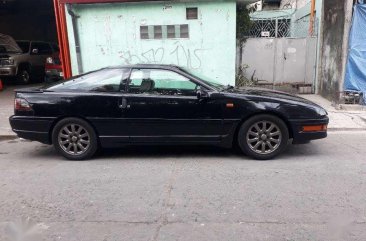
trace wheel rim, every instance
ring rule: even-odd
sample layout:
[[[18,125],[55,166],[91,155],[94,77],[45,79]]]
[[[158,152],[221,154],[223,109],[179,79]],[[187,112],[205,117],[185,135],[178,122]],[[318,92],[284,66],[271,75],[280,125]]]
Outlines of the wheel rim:
[[[68,124],[61,128],[59,132],[58,138],[59,146],[68,154],[75,156],[80,155],[84,153],[89,149],[90,145],[90,135],[86,129],[82,126],[77,124]]]
[[[25,83],[29,82],[29,75],[27,71],[23,71],[21,76],[23,80],[24,84]]]
[[[275,123],[268,121],[261,121],[252,125],[249,129],[246,138],[247,143],[251,150],[259,154],[263,155],[270,154],[277,150],[280,147],[282,139],[282,133],[279,127]]]

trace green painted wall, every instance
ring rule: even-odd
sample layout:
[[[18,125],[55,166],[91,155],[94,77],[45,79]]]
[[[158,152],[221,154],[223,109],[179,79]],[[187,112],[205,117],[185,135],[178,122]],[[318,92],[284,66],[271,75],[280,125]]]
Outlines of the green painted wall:
[[[192,1],[188,3],[126,3],[79,5],[72,5],[73,11],[78,15],[77,24],[79,32],[83,72],[93,70],[107,66],[140,63],[153,63],[174,64],[198,70],[203,74],[211,77],[224,84],[235,84],[236,23],[236,1],[217,1],[196,3]],[[140,39],[140,25],[176,25],[178,24],[189,24],[189,39],[183,39],[179,38],[158,40],[152,39],[146,40]],[[73,75],[78,74],[78,68],[73,27],[70,14],[67,14],[67,23],[71,55]],[[198,20],[186,20],[186,7],[198,7]]]

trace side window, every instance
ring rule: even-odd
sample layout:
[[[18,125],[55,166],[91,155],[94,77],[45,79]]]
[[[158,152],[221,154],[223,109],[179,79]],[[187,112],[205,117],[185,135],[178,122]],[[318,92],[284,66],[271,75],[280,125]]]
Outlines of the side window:
[[[82,75],[76,78],[66,82],[50,87],[49,90],[59,89],[72,90],[88,91],[103,92],[125,92],[125,84],[127,80],[129,73],[129,69],[116,69],[110,68],[112,69],[104,69]]]
[[[31,45],[31,54],[40,54],[39,51],[40,48],[39,43],[35,42],[32,42]]]
[[[132,93],[146,93],[162,95],[176,95],[191,96],[195,96],[198,86],[189,79],[177,73],[168,70],[150,69],[136,69],[132,71],[129,84],[129,91]]]
[[[57,44],[53,43],[51,43],[51,45],[53,52],[59,52],[59,46]]]
[[[40,54],[44,55],[51,54],[53,53],[52,49],[50,45],[51,44],[45,43],[41,43],[39,44],[40,48],[39,50]]]
[[[50,45],[46,43],[37,42],[33,42],[32,45],[32,54],[44,55],[51,54],[52,54],[52,49]]]

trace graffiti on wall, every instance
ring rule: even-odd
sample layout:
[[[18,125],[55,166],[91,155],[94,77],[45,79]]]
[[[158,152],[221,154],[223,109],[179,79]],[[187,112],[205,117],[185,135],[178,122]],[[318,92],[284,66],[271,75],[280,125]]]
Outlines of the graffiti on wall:
[[[118,56],[121,60],[121,65],[128,64],[126,65],[135,64],[172,64],[186,67],[192,69],[200,69],[202,66],[202,61],[203,53],[208,49],[196,48],[190,48],[183,45],[180,41],[176,41],[173,45],[169,46],[164,46],[155,48],[151,48],[147,50],[142,51],[126,50],[117,51]],[[108,55],[110,48],[106,48],[99,44],[99,48],[102,55]]]
[[[194,48],[188,48],[183,45],[178,41],[176,41],[173,46],[168,47],[164,47],[152,48],[147,50],[140,53],[134,53],[134,51],[129,50],[125,51],[121,51],[118,53],[120,58],[124,64],[134,64],[138,63],[143,64],[160,64],[164,63],[175,64],[180,66],[184,66],[188,68],[194,69],[198,69],[202,67],[202,54],[206,49]]]
[[[97,26],[100,26],[94,28],[95,34],[96,47],[101,55],[109,58],[106,59],[112,59],[116,60],[117,56],[120,60],[122,65],[137,64],[172,64],[186,67],[192,69],[202,69],[204,52],[209,49],[204,49],[196,46],[192,46],[186,41],[175,40],[173,43],[169,42],[162,42],[159,47],[152,47],[135,49],[138,47],[134,44],[131,46],[117,46],[120,44],[113,40],[113,34],[112,30],[114,25],[116,25],[114,17],[108,16],[94,16],[94,21]],[[146,19],[138,20],[134,19],[133,21],[134,29],[138,29],[138,26],[146,24]],[[118,25],[124,25],[125,18],[120,14],[117,19]],[[134,31],[130,34],[135,41],[140,41],[137,37],[137,32]],[[100,29],[104,30],[102,36],[100,33]]]

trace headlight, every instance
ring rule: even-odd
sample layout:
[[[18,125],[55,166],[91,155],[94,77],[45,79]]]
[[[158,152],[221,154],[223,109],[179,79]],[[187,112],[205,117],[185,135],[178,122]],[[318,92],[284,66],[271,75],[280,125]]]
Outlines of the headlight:
[[[328,115],[327,111],[323,108],[319,107],[317,108],[316,109],[317,114],[321,115],[319,116],[324,116]]]
[[[54,61],[52,57],[48,57],[46,60],[46,63],[49,64],[54,64]]]
[[[14,59],[4,59],[6,60],[1,60],[1,65],[5,66],[14,65]]]

